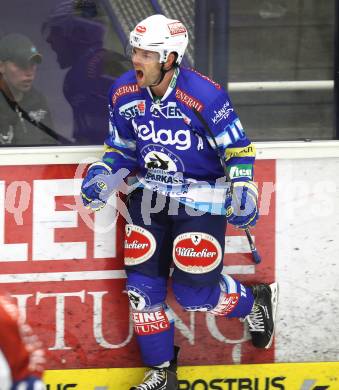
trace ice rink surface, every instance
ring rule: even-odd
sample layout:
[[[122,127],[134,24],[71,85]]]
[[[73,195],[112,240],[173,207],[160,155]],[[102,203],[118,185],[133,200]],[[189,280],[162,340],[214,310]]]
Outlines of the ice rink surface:
[[[339,169],[339,159],[305,160],[277,160],[277,170],[276,249],[276,273],[280,288],[280,301],[279,305],[276,338],[276,361],[281,362],[314,361],[339,361],[339,352],[337,338],[339,331],[339,324],[337,320],[339,313],[339,264],[338,260],[339,198],[339,183],[337,173]]]

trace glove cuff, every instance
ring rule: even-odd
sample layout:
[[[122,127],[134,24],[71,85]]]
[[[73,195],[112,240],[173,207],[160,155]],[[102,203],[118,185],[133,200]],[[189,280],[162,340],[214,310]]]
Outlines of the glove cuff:
[[[252,181],[238,181],[233,183],[233,188],[238,187],[246,187],[254,193],[257,198],[258,198],[258,188],[256,184]]]
[[[93,163],[88,167],[87,171],[89,171],[91,168],[96,167],[100,167],[105,168],[110,174],[112,171],[111,167],[104,162],[102,161],[98,161]]]

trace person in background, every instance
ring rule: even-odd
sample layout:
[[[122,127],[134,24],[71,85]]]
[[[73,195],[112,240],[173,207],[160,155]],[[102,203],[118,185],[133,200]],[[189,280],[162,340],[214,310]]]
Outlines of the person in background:
[[[6,296],[0,295],[0,390],[45,390],[46,388],[41,378],[44,371],[45,361],[45,353],[41,343],[33,333],[31,327],[21,319],[16,305]]]
[[[46,100],[43,95],[34,88],[33,83],[36,76],[38,64],[42,62],[42,57],[35,46],[28,37],[21,34],[13,33],[5,36],[0,40],[0,145],[5,146],[46,145],[57,144],[57,136],[51,128],[52,124],[50,112]]]
[[[43,35],[57,56],[57,61],[61,69],[68,69],[64,79],[63,88],[63,93],[73,112],[73,138],[77,144],[101,144],[108,131],[108,114],[106,106],[108,92],[115,78],[128,69],[128,62],[125,57],[117,52],[104,48],[104,42],[106,31],[106,27],[98,18],[97,4],[93,1],[77,2],[67,0],[59,3],[51,12],[47,20],[42,27]]]

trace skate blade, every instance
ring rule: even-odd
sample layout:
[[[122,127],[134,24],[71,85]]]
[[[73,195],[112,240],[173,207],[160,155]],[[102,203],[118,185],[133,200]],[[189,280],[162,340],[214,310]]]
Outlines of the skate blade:
[[[272,310],[273,322],[274,326],[272,334],[269,342],[265,347],[265,349],[269,349],[271,347],[273,340],[275,332],[275,324],[277,311],[278,301],[279,290],[278,283],[273,283],[269,285],[271,290],[271,298]]]

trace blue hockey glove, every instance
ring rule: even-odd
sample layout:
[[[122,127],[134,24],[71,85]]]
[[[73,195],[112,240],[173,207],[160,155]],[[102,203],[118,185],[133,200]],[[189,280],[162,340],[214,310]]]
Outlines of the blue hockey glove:
[[[129,170],[126,168],[121,168],[113,174],[110,167],[105,162],[98,162],[94,163],[88,168],[87,173],[82,183],[81,190],[81,195],[83,203],[87,208],[96,211],[104,207],[113,191],[117,190],[126,177],[130,174]]]
[[[94,211],[96,211],[104,207],[110,194],[108,190],[109,190],[108,181],[111,174],[111,169],[108,165],[103,162],[94,162],[88,169],[85,177],[83,180],[81,188],[81,195],[84,206]]]
[[[11,390],[46,390],[46,387],[43,382],[39,379],[31,376],[23,380],[16,382],[12,385]]]
[[[229,194],[226,196],[226,200],[225,204],[227,221],[238,228],[244,229],[251,226],[255,225],[259,216],[257,203],[258,199],[258,191],[257,187],[254,182],[250,181],[238,181],[233,183],[233,194]]]

